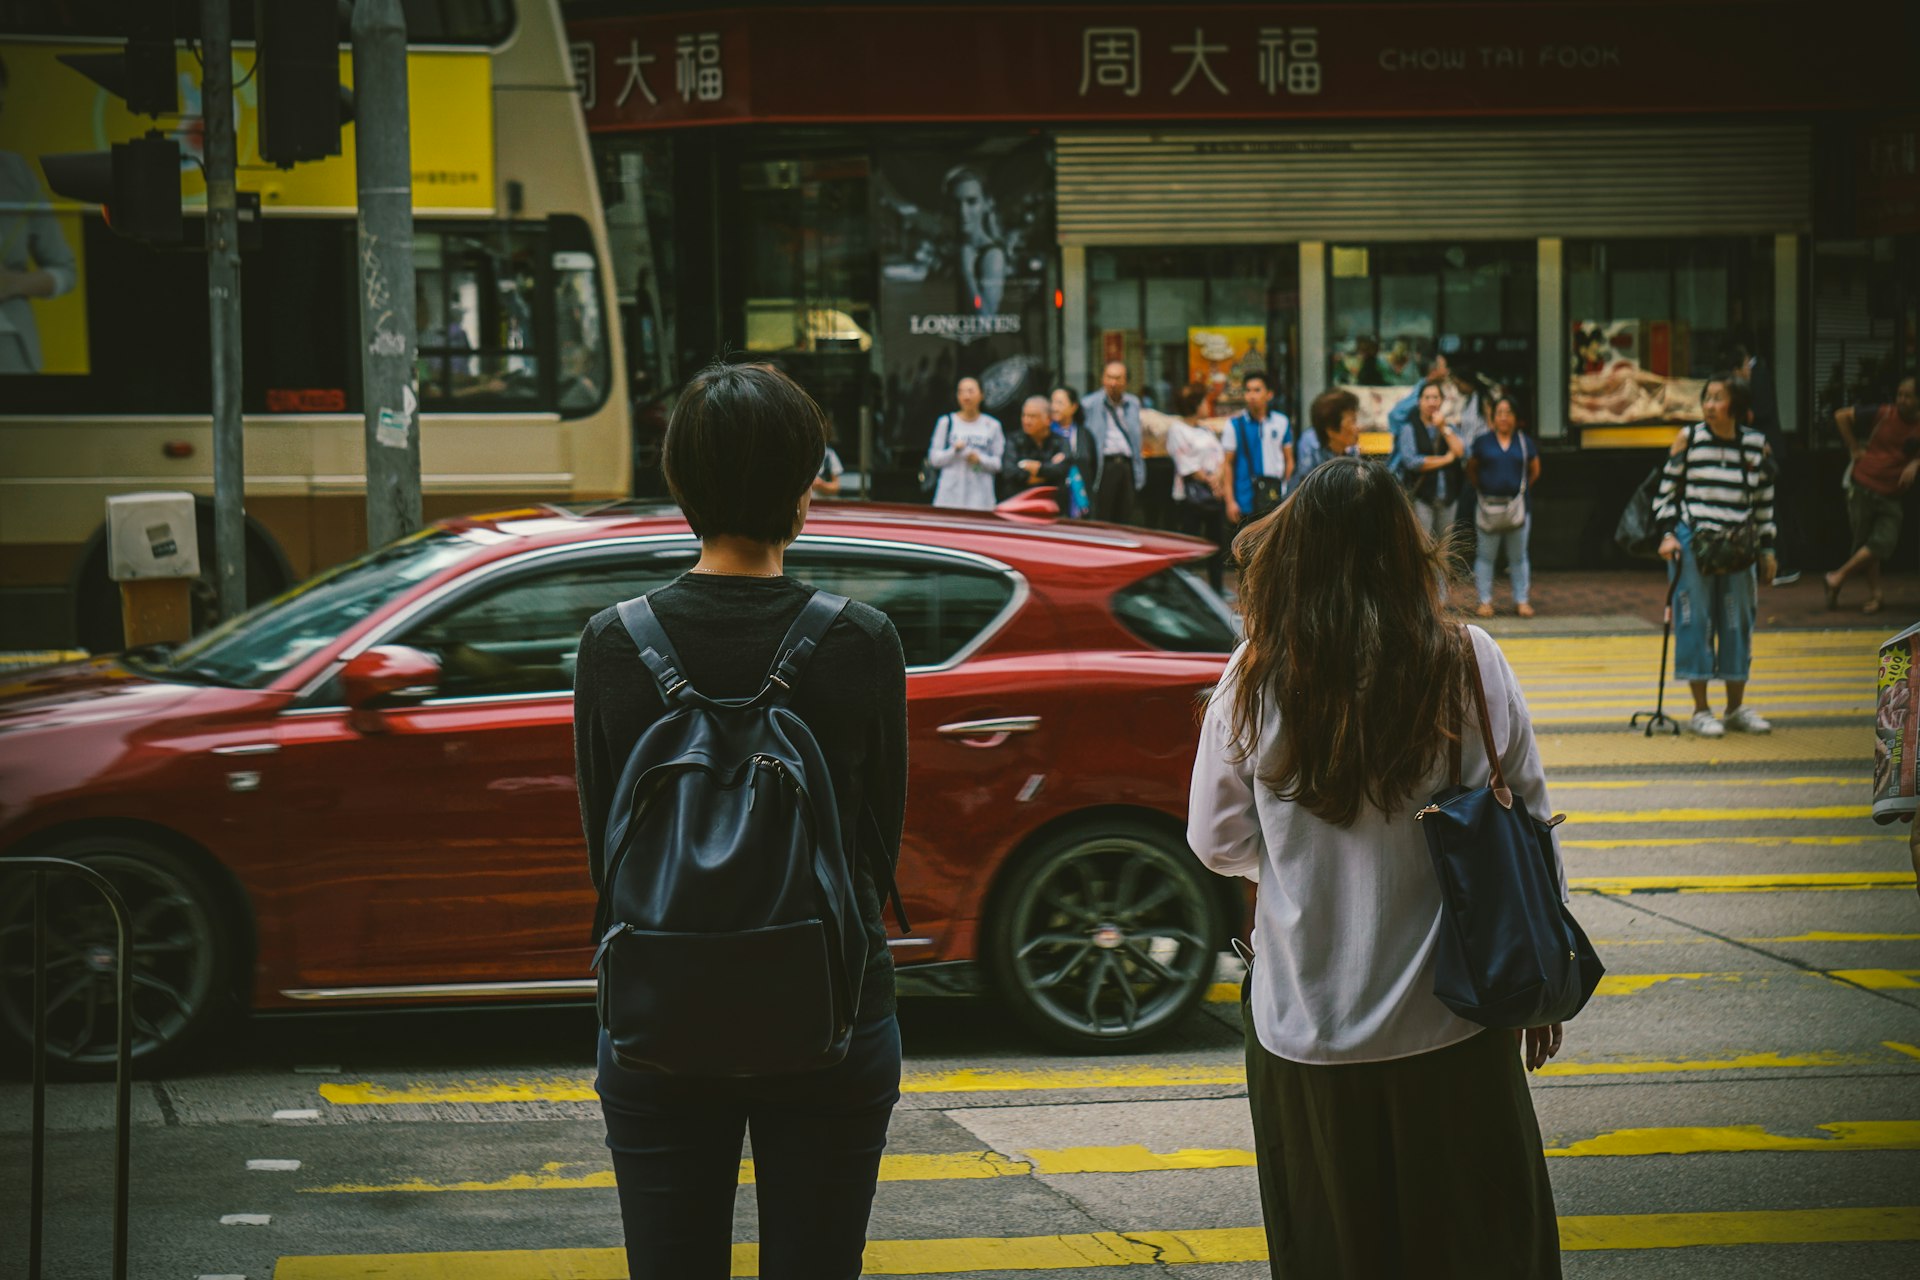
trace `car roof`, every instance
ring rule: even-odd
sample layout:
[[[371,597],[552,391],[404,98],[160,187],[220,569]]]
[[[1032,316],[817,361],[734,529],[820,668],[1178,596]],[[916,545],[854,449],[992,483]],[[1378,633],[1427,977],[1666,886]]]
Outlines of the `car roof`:
[[[1213,553],[1213,545],[1197,538],[1119,525],[932,508],[914,504],[820,501],[812,506],[806,526],[807,535],[875,539],[966,551],[1020,566],[1043,563],[1073,570],[1184,562]],[[458,531],[485,530],[504,539],[499,554],[583,541],[688,531],[678,507],[668,502],[637,499],[575,509],[548,505],[489,512],[441,520],[439,526]]]

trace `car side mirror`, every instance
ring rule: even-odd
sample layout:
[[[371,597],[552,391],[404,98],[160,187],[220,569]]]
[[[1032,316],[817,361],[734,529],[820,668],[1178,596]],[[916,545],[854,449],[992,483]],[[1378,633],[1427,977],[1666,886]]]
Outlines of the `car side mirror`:
[[[389,645],[370,648],[350,660],[341,673],[341,684],[352,727],[362,733],[383,731],[385,725],[379,711],[382,706],[407,699],[431,696],[439,684],[440,664],[432,654],[408,646]]]

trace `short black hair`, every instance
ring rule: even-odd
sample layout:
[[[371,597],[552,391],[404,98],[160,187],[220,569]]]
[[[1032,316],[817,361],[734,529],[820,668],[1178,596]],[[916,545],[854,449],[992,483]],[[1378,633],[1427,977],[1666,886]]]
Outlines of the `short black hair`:
[[[1352,392],[1340,389],[1332,389],[1319,394],[1310,405],[1309,415],[1311,424],[1323,441],[1338,429],[1345,414],[1349,412],[1359,412],[1359,399]]]
[[[733,535],[771,544],[785,544],[792,536],[797,505],[823,464],[827,433],[825,416],[815,400],[789,376],[769,365],[714,363],[695,376],[681,392],[665,433],[662,463],[670,491],[698,537]]]
[[[1265,372],[1253,371],[1244,375],[1242,382],[1243,388],[1256,380],[1271,393],[1273,385],[1269,377]]]
[[[1196,416],[1206,402],[1207,392],[1205,387],[1197,383],[1188,383],[1179,388],[1172,397],[1176,414],[1182,417]]]
[[[1702,394],[1703,403],[1707,392],[1713,384],[1718,383],[1726,387],[1730,403],[1731,416],[1737,426],[1745,426],[1752,407],[1752,394],[1750,385],[1744,378],[1731,371],[1723,371],[1710,376],[1703,385]]]

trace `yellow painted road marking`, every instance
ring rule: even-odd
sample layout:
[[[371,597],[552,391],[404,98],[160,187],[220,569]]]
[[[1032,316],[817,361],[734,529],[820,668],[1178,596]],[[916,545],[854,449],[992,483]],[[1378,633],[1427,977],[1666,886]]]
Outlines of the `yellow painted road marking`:
[[[864,1254],[865,1275],[948,1275],[971,1272],[1065,1270],[1079,1268],[1265,1261],[1268,1253],[1262,1228],[1245,1227],[1036,1236],[869,1241]],[[1774,1244],[1908,1241],[1920,1239],[1920,1205],[1864,1208],[1562,1217],[1559,1221],[1561,1249],[1578,1251]],[[628,1273],[623,1249],[558,1249],[486,1252],[282,1257],[275,1268],[274,1280],[572,1280],[626,1280]],[[757,1244],[733,1245],[731,1276],[755,1276],[760,1270]]]
[[[1836,979],[1874,990],[1920,989],[1920,970],[1856,969],[1824,971],[1816,969],[1791,969],[1772,972],[1702,971],[1651,974],[1608,974],[1602,977],[1594,993],[1598,997],[1619,997],[1636,995],[1673,983],[1738,983],[1763,984],[1777,976]],[[1207,1000],[1218,1003],[1238,1003],[1241,998],[1241,983],[1223,982],[1211,986]]]
[[[1019,1092],[1192,1087],[1245,1087],[1244,1067],[1237,1060],[1208,1064],[1158,1065],[1112,1065],[1067,1068],[910,1070],[903,1073],[901,1091],[912,1094]],[[413,1083],[394,1087],[370,1082],[319,1084],[319,1096],[336,1106],[573,1102],[596,1100],[590,1076]],[[1894,1042],[1883,1043],[1902,1057],[1890,1058],[1884,1054],[1824,1050],[1793,1054],[1765,1052],[1698,1060],[1646,1060],[1631,1058],[1594,1062],[1564,1061],[1547,1064],[1538,1074],[1556,1076],[1681,1073],[1714,1071],[1892,1065],[1920,1055],[1920,1050]]]
[[[1827,1123],[1816,1127],[1818,1135],[1776,1134],[1759,1125],[1624,1129],[1545,1148],[1546,1156],[1560,1158],[1606,1158],[1672,1154],[1920,1150],[1920,1120]],[[883,1156],[878,1181],[980,1180],[1011,1176],[1064,1176],[1094,1173],[1140,1173],[1254,1167],[1255,1152],[1240,1148],[1188,1148],[1159,1153],[1139,1144],[1026,1150],[1022,1159],[991,1151]],[[318,1194],[514,1192],[533,1190],[612,1189],[615,1185],[612,1169],[554,1162],[535,1173],[514,1174],[501,1179],[434,1183],[419,1179],[377,1184],[345,1184],[301,1189]],[[753,1161],[741,1160],[740,1179],[743,1184],[754,1182]]]
[[[1856,984],[1869,989],[1883,990],[1894,989],[1920,989],[1920,970],[1863,969],[1829,970],[1829,976]]]
[[[1654,787],[1668,789],[1685,787],[1723,789],[1735,789],[1746,787],[1829,786],[1848,788],[1865,788],[1872,784],[1871,777],[1822,776],[1768,777],[1681,779],[1659,778],[1554,780],[1550,788],[1555,792],[1571,790],[1639,790]]]
[[[1585,825],[1691,823],[1711,822],[1728,824],[1765,821],[1834,821],[1863,820],[1871,817],[1871,807],[1867,805],[1835,805],[1837,806],[1734,808],[1674,808],[1639,810],[1602,810],[1569,812],[1567,822]]]
[[[1704,893],[1900,889],[1912,890],[1916,883],[1914,872],[1873,872],[1676,876],[1570,877],[1570,889],[1612,895],[1659,892]]]
[[[1717,846],[1780,847],[1792,846],[1813,847],[1846,847],[1871,844],[1908,844],[1906,836],[1849,835],[1845,836],[1813,835],[1731,836],[1662,838],[1561,839],[1556,843],[1564,849],[1612,850]]]
[[[1863,933],[1812,931],[1803,934],[1769,937],[1741,937],[1734,941],[1755,944],[1808,943],[1815,942],[1847,943],[1920,941],[1920,933]],[[1689,936],[1647,937],[1627,939],[1590,939],[1596,947],[1659,945],[1700,945],[1720,942],[1719,938]]]

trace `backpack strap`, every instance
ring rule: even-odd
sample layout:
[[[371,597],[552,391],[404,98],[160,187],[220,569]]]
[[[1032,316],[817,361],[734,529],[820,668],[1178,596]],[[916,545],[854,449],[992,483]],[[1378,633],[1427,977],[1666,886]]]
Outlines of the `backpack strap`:
[[[680,660],[646,596],[642,595],[617,605],[621,620],[635,644],[641,661],[655,680],[663,699],[670,703],[681,700],[683,695],[693,691]]]
[[[849,602],[847,597],[816,590],[781,642],[766,680],[786,694],[790,695],[812,655]]]

